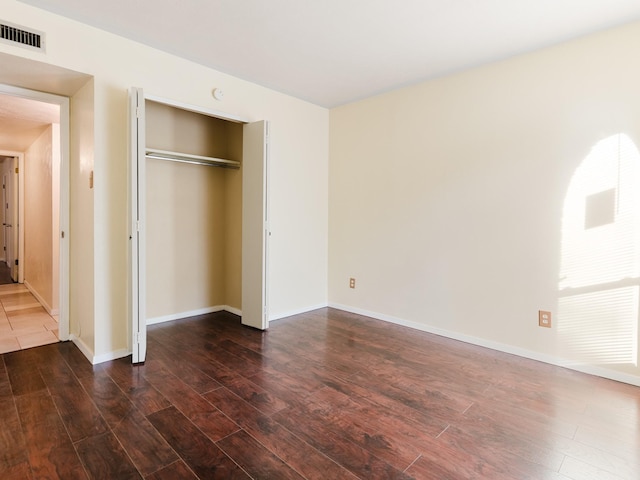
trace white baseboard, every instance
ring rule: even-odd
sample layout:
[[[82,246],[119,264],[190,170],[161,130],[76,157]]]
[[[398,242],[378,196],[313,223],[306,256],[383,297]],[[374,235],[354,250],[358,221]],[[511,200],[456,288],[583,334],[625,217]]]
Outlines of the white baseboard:
[[[269,316],[269,321],[273,321],[288,317],[305,313],[322,308],[324,308],[328,306],[327,302],[322,304],[320,304],[290,311],[277,313]]]
[[[388,315],[370,311],[346,305],[329,302],[329,307],[365,316],[418,330],[494,350],[503,352],[565,368],[633,385],[640,386],[640,377],[586,364],[582,364],[557,357],[505,344],[430,326]]]
[[[72,334],[69,335],[69,340],[73,342],[88,360],[93,364],[93,350],[87,346],[82,339]]]
[[[147,319],[147,325],[151,325],[190,317],[200,315],[222,311],[226,311],[238,316],[242,316],[242,310],[226,305],[219,305],[200,309],[182,312],[163,316],[155,317]],[[304,313],[318,309],[327,307],[328,303],[324,303],[313,306],[310,306],[290,311],[277,313],[269,316],[269,321],[277,320],[291,316]]]
[[[52,309],[51,307],[43,298],[34,287],[33,288],[26,279],[23,284],[32,294],[38,301],[47,312],[50,316],[59,315],[59,309]]]
[[[218,306],[213,306],[200,309],[177,313],[163,316],[155,317],[147,319],[146,324],[151,325],[180,319],[222,311],[226,311],[241,316],[241,310],[225,305],[220,305]]]
[[[131,355],[131,351],[127,349],[123,349],[96,356],[91,348],[87,346],[83,340],[72,334],[69,335],[69,340],[73,342],[88,360],[94,365],[124,357]]]
[[[105,354],[94,356],[92,360],[92,364],[97,364],[117,359],[125,357],[131,355],[132,353],[130,349],[122,349],[110,352]]]
[[[225,306],[222,307],[222,310],[226,311],[233,314],[241,317],[242,315],[242,310],[237,308],[225,305]]]

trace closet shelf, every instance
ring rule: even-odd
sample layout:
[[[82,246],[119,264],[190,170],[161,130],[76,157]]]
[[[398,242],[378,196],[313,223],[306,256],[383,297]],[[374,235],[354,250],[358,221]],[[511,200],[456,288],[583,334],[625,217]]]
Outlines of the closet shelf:
[[[169,151],[147,148],[146,151],[146,157],[154,159],[201,165],[240,169],[240,162],[212,157],[203,156]]]

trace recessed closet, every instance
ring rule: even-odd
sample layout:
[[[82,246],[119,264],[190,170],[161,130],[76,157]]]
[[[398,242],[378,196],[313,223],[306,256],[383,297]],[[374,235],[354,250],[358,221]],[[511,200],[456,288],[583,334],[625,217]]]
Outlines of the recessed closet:
[[[239,166],[221,167],[183,161],[153,155],[157,151],[179,152],[200,157],[209,157],[242,162],[242,124],[215,118],[146,100],[146,255],[147,297],[146,302],[147,324],[184,317],[224,308],[237,312],[241,311],[241,290],[242,178]]]
[[[267,173],[267,122],[246,123],[233,119],[218,118],[212,113],[154,98],[146,97],[139,91],[132,91],[131,237],[132,281],[132,346],[135,364],[144,361],[146,350],[146,325],[225,309],[242,315],[243,324],[266,329],[266,269],[268,230],[266,203]]]

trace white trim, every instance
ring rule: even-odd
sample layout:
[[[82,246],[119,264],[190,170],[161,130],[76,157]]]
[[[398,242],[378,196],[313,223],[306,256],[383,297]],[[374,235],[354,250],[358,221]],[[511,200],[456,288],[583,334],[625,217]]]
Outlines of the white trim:
[[[91,348],[80,338],[72,334],[69,335],[69,340],[74,343],[87,359],[93,364],[93,352]]]
[[[285,312],[278,313],[269,317],[269,321],[274,321],[282,319],[288,317],[296,315],[303,314],[315,310],[316,310],[330,306],[326,303],[322,303],[314,306],[310,306],[298,309]]]
[[[31,293],[38,301],[41,305],[47,312],[51,316],[55,315],[59,315],[59,311],[51,308],[51,307],[38,292],[33,286],[31,286],[29,282],[25,280],[23,284]]]
[[[223,310],[238,316],[241,317],[242,315],[242,310],[237,308],[225,305],[222,309]]]
[[[146,325],[150,325],[172,321],[190,317],[223,311],[227,311],[234,314],[241,316],[241,310],[225,305],[218,305],[189,311],[181,312],[173,314],[150,318],[146,319]]]
[[[73,342],[83,354],[90,362],[93,365],[125,357],[131,355],[131,351],[127,349],[121,349],[97,356],[93,352],[90,347],[86,345],[82,339],[72,334],[69,335],[69,340]]]
[[[70,159],[70,100],[66,97],[60,97],[60,127],[59,132],[61,153],[59,175],[60,182],[58,215],[59,219],[58,229],[59,241],[59,293],[58,311],[61,320],[59,335],[62,340],[66,340],[69,335],[70,324],[69,320],[70,274]],[[66,232],[63,238],[61,232]]]
[[[24,268],[25,260],[24,256],[25,248],[25,179],[24,154],[18,155],[18,172],[17,176],[18,186],[18,200],[17,204],[18,208],[18,254],[16,258],[18,259],[18,283],[24,283]]]
[[[125,357],[131,355],[131,350],[127,349],[122,349],[110,352],[104,354],[95,356],[89,361],[94,365],[109,361],[114,360]]]
[[[510,354],[589,374],[632,385],[640,386],[640,377],[586,364],[582,364],[575,362],[517,347],[443,329],[432,327],[428,325],[354,307],[330,302],[329,307],[365,316],[418,330],[475,345]]]
[[[24,261],[22,256],[24,249],[24,215],[22,210],[24,201],[24,178],[21,173],[16,174],[17,184],[17,208],[15,214],[17,217],[17,223],[14,217],[14,226],[17,230],[17,244],[13,246],[17,252],[14,258],[18,260],[17,279],[17,283],[23,284]],[[13,157],[17,160],[19,172],[24,172],[24,152],[4,150],[0,150],[0,155],[4,156]],[[0,93],[2,93],[3,85],[0,83]],[[10,270],[13,267],[9,266]]]

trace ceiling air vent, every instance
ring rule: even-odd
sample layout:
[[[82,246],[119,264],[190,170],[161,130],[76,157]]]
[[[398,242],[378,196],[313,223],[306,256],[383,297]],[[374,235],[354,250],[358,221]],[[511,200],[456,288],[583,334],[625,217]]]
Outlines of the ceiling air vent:
[[[42,51],[44,51],[44,34],[40,32],[27,30],[23,27],[11,24],[0,20],[0,41],[7,44],[23,46],[23,47],[32,48]]]

